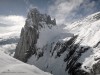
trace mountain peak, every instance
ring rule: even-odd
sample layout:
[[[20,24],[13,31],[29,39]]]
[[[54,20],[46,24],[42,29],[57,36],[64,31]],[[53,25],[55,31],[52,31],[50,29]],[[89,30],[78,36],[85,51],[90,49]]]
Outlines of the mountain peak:
[[[37,8],[31,8],[28,13],[27,18],[30,18],[34,16],[35,15],[39,14],[39,10],[38,12]]]
[[[42,14],[35,8],[30,9],[29,13],[28,13],[28,15],[27,15],[27,20],[26,20],[26,23],[28,23],[28,25],[35,26],[35,25],[38,25],[39,26],[39,25],[41,26],[41,24],[39,23],[44,22],[45,24],[50,25],[51,24],[51,25],[56,25],[56,20],[55,19],[54,20],[51,20],[51,18],[50,15],[47,15],[47,14]],[[27,25],[27,24],[26,25]],[[43,26],[42,27],[43,27]]]
[[[39,37],[40,33],[42,29],[47,29],[45,28],[49,29],[53,28],[52,27],[56,25],[56,20],[55,19],[53,20],[52,21],[50,16],[46,14],[42,14],[35,8],[32,9],[31,8],[27,16],[26,22],[24,28],[22,28],[19,42],[16,48],[15,55],[14,57],[25,62],[27,61],[27,57],[28,59],[32,54],[36,54],[36,49],[37,51],[36,47],[36,44]]]

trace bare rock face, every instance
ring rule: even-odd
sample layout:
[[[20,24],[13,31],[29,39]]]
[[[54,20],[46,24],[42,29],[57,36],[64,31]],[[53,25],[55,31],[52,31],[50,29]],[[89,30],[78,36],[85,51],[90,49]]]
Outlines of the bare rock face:
[[[94,67],[92,67],[90,75],[100,75],[100,60],[98,58],[99,61],[92,66]]]
[[[36,54],[36,49],[37,51],[36,46],[37,40],[39,37],[39,30],[44,27],[41,23],[41,22],[45,22],[50,29],[50,25],[49,27],[50,23],[52,25],[56,25],[56,20],[54,19],[55,20],[51,20],[51,17],[48,15],[44,14],[40,14],[38,10],[35,8],[33,9],[31,9],[28,14],[27,16],[26,23],[24,27],[25,28],[22,28],[19,42],[18,43],[16,48],[14,57],[17,59],[22,60],[20,61],[26,62],[29,57],[33,54]]]

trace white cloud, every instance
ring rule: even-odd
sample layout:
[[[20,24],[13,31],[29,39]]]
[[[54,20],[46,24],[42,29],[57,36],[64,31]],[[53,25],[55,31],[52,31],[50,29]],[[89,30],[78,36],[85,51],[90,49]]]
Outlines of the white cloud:
[[[57,22],[60,23],[65,22],[65,18],[69,15],[70,15],[70,13],[80,5],[83,1],[84,0],[56,0],[53,6],[52,4],[49,8],[49,13],[52,14],[53,12],[55,18],[56,17],[57,18]]]
[[[0,46],[0,50],[4,52],[5,53],[10,55],[14,53],[16,47],[16,43],[12,43],[14,44],[8,44],[2,45]]]
[[[85,9],[84,12],[88,13],[86,12],[91,13],[89,12],[93,11],[93,8],[95,4],[96,3],[92,1],[91,3],[90,0],[55,0],[54,4],[51,5],[48,10],[48,12],[51,16],[53,13],[53,18],[54,16],[57,20],[58,25],[60,23],[61,24],[62,23],[66,23],[66,17],[67,19],[68,20],[70,16],[72,17],[76,16],[76,14],[81,4],[83,4],[83,8]],[[80,18],[82,15],[79,14]]]
[[[15,32],[20,32],[21,28],[25,25],[25,18],[22,16],[12,15],[8,15],[10,16],[0,16],[0,32],[1,30],[0,34],[4,33],[3,34],[9,33],[12,32],[10,33]]]
[[[2,42],[2,40],[5,40],[9,38],[15,38],[15,39],[19,37],[21,29],[25,24],[25,18],[22,16],[12,15],[8,15],[10,16],[0,16],[0,42]],[[9,54],[13,53],[15,48],[16,48],[16,43],[12,43],[14,44],[8,44],[2,45],[0,46],[0,50],[4,51],[5,53]]]

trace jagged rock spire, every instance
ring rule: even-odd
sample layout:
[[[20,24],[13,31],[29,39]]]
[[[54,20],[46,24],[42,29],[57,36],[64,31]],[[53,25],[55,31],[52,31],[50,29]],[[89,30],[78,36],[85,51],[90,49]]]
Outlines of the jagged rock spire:
[[[35,8],[32,9],[30,9],[30,11],[28,13],[26,23],[25,25],[28,26],[26,25],[31,26],[32,26],[38,29],[38,27],[40,24],[40,22],[45,22],[48,26],[49,24],[56,25],[56,20],[55,19],[53,20],[52,21],[50,15],[44,14],[42,14]]]
[[[19,42],[18,43],[16,48],[14,57],[22,61],[26,62],[29,57],[33,54],[37,54],[36,50],[37,52],[36,46],[37,40],[39,37],[39,28],[42,27],[40,28],[45,27],[42,25],[46,25],[46,27],[49,27],[49,25],[53,25],[51,27],[57,24],[56,23],[55,21],[57,20],[51,20],[51,17],[48,15],[44,14],[40,14],[40,13],[36,8],[32,8],[34,9],[31,9],[28,13],[25,26],[24,25],[24,29],[23,27],[22,29]],[[46,24],[44,24],[40,23],[42,22]]]
[[[30,9],[28,13],[27,18],[32,18],[32,17],[37,15],[38,13],[39,15],[39,11],[35,8],[31,8],[33,9]]]

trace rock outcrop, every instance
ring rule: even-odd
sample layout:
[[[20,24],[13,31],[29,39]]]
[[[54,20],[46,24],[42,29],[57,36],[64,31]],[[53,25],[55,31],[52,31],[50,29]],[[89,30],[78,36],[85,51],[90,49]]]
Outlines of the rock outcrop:
[[[51,17],[48,15],[44,14],[40,14],[40,12],[35,8],[34,8],[30,10],[27,16],[26,23],[24,27],[25,28],[22,28],[19,42],[18,43],[16,48],[14,57],[17,59],[22,60],[20,61],[26,62],[29,57],[34,54],[38,54],[36,52],[37,49],[36,48],[37,39],[39,38],[39,30],[45,26],[40,23],[42,22],[46,23],[47,27],[50,28],[55,25],[56,25],[56,20],[54,19],[55,20],[51,20]]]

